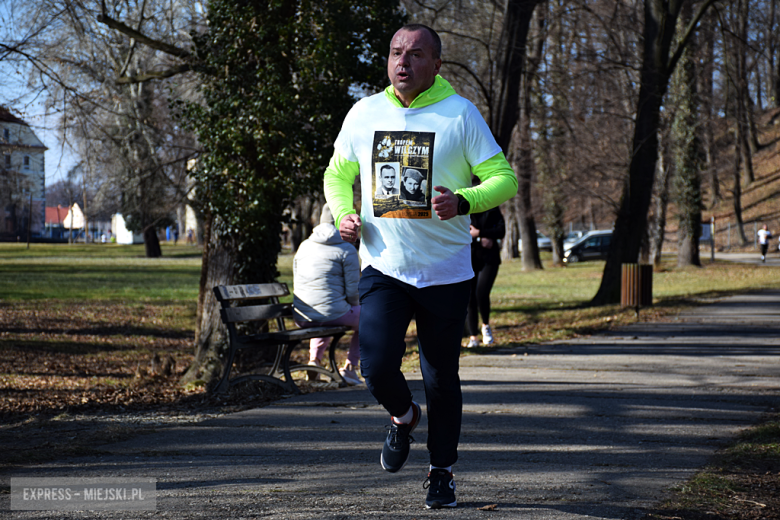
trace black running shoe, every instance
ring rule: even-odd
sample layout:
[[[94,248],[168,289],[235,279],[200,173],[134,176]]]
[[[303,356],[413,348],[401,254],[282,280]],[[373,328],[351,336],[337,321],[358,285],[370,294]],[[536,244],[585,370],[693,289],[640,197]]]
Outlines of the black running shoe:
[[[426,508],[431,509],[440,509],[446,507],[456,507],[457,503],[455,495],[456,486],[454,481],[453,474],[444,469],[432,469],[423,485],[424,488],[428,490],[426,501]]]
[[[408,424],[397,424],[391,418],[391,426],[384,444],[381,456],[381,465],[387,471],[393,473],[402,469],[408,460],[410,451],[410,443],[415,441],[410,435],[420,421],[421,413],[421,407],[416,403],[412,401],[413,416],[412,421]]]

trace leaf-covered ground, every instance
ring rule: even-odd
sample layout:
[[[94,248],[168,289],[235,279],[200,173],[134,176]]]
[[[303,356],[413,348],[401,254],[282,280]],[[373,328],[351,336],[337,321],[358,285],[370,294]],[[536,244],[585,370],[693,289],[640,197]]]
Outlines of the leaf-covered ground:
[[[282,396],[276,388],[259,384],[237,389],[224,398],[208,397],[201,387],[183,388],[177,382],[192,359],[191,308],[178,304],[66,303],[49,300],[0,304],[0,447],[0,473],[16,466],[70,455],[95,454],[101,446],[168,425],[195,422],[225,413],[264,405]],[[743,520],[780,519],[780,424],[776,415],[760,427],[752,429],[736,445],[720,453],[715,463],[676,491],[673,499],[645,517],[649,520]],[[584,311],[578,327],[569,319],[570,334],[587,333],[626,322],[631,314],[606,308],[599,311]],[[529,320],[523,324],[499,326],[504,339],[520,342],[548,334],[539,328],[546,320]],[[644,318],[663,319],[663,309],[648,309]],[[413,337],[409,337],[408,367],[414,367]],[[304,385],[303,391],[318,390]]]
[[[658,511],[646,516],[646,520],[759,520],[780,518],[780,415],[774,413],[767,415],[762,423],[746,431],[731,445],[718,453],[713,463],[683,485],[676,489],[673,497]]]
[[[193,335],[182,318],[195,311],[182,306],[153,304],[91,303],[59,303],[55,301],[0,304],[0,446],[0,467],[81,452],[97,444],[103,444],[161,425],[192,421],[227,412],[266,404],[280,395],[274,387],[254,385],[220,398],[209,397],[200,387],[184,388],[177,382],[191,361]]]

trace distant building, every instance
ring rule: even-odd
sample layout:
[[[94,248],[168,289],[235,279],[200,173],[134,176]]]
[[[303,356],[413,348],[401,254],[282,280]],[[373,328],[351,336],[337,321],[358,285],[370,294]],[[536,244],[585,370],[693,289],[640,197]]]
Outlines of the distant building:
[[[63,234],[63,238],[70,238],[72,234],[73,240],[80,242],[85,240],[85,234],[87,242],[112,242],[111,238],[116,236],[115,232],[111,230],[115,229],[112,221],[93,219],[89,220],[89,230],[87,233],[85,229],[86,220],[85,216],[78,203],[74,203],[70,208],[65,208],[66,213],[62,222]],[[125,224],[122,220],[122,228]]]
[[[65,238],[64,229],[64,223],[69,211],[69,207],[56,206],[58,207],[45,207],[45,230],[44,235],[46,238],[59,239]]]
[[[120,214],[116,214],[112,216],[111,224],[112,232],[115,237],[116,244],[141,244],[144,240],[142,234],[132,232],[127,229],[124,217]]]
[[[29,227],[32,235],[37,237],[43,235],[45,223],[45,169],[44,154],[47,148],[37,137],[27,123],[12,114],[7,108],[0,106],[0,238],[8,239],[25,238]]]

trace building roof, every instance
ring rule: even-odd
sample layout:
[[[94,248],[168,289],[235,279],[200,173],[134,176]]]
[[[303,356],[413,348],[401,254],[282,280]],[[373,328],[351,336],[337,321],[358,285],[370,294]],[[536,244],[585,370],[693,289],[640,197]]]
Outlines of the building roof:
[[[57,207],[45,207],[45,223],[48,225],[59,225],[63,224],[68,213],[69,207],[64,207],[59,206]]]
[[[0,122],[13,123],[22,125],[29,126],[28,124],[19,118],[14,115],[4,106],[0,105]]]

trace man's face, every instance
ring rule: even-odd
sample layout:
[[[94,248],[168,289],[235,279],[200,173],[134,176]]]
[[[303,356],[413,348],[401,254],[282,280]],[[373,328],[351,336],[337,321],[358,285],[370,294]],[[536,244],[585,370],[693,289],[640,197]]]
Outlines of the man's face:
[[[382,170],[382,181],[383,185],[386,190],[390,190],[394,187],[395,177],[395,173],[391,168],[386,168]]]
[[[433,38],[427,30],[408,31],[401,28],[394,36],[391,42],[390,53],[388,59],[388,76],[400,101],[407,107],[422,92],[431,87],[441,66],[441,59],[434,57],[434,45]]]

